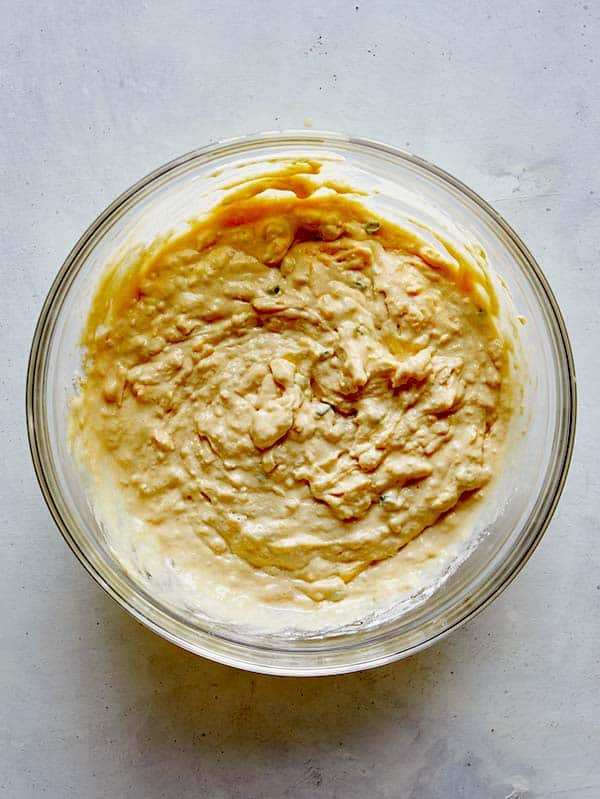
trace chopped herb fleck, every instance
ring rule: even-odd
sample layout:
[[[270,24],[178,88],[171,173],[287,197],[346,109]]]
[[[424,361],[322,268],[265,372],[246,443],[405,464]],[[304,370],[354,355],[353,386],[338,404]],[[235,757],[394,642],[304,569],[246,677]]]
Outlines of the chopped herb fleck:
[[[320,410],[316,411],[316,416],[320,418],[324,416],[327,412],[333,408],[331,404],[323,402],[324,403],[321,404],[326,406]]]
[[[381,227],[381,223],[377,221],[369,221],[364,225],[365,231],[369,234],[373,234],[377,232]]]
[[[364,327],[360,324],[358,324],[354,329],[356,334],[359,335],[364,335],[365,331]]]
[[[267,293],[270,295],[276,295],[280,293],[280,289],[279,285],[274,286],[274,287],[267,289]]]
[[[368,287],[366,283],[360,280],[356,280],[352,281],[352,286],[361,290],[365,290]]]
[[[389,497],[385,494],[383,494],[379,496],[379,501],[382,503],[380,504],[385,504],[385,502],[389,500]]]
[[[323,361],[329,359],[333,354],[332,350],[326,349],[325,349],[318,356],[320,361]]]

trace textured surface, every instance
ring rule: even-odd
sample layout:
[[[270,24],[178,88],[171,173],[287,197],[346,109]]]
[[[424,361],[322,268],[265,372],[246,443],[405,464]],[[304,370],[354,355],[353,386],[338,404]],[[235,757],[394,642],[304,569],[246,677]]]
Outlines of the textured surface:
[[[3,2],[0,57],[2,307],[0,321],[3,344],[0,431],[4,448],[0,511],[4,577],[0,585],[1,643],[0,794],[12,797],[244,797],[411,797],[415,799],[551,797],[593,799],[600,795],[600,694],[598,451],[600,178],[597,151],[600,135],[599,4],[549,3],[334,2],[287,5],[265,2],[14,2]],[[407,147],[453,171],[493,203],[519,231],[545,269],[565,314],[575,351],[580,393],[579,432],[574,461],[562,502],[543,542],[524,572],[494,605],[443,643],[405,662],[362,674],[310,680],[258,677],[202,661],[163,642],[128,618],[89,579],[61,541],[40,498],[27,450],[23,410],[26,358],[37,314],[57,267],[84,228],[118,192],[160,163],[207,141],[262,129],[301,127],[307,117],[319,128],[340,129]]]

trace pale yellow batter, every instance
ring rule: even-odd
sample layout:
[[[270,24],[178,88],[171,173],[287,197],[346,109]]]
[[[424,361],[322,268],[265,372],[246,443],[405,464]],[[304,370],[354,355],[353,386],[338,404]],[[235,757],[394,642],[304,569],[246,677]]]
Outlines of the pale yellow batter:
[[[344,602],[394,600],[390,575],[406,572],[419,550],[404,546],[427,530],[421,561],[438,557],[495,471],[513,404],[506,342],[497,329],[495,296],[485,273],[455,263],[451,268],[403,229],[369,215],[362,206],[340,194],[315,198],[279,181],[277,188],[291,188],[293,196],[266,198],[239,193],[183,236],[148,247],[126,270],[113,268],[105,277],[95,297],[83,339],[86,350],[85,379],[72,406],[71,439],[99,497],[110,495],[131,524],[121,524],[121,548],[127,540],[150,580],[189,592],[187,604],[209,613],[216,601],[224,619],[262,607],[316,609]]]

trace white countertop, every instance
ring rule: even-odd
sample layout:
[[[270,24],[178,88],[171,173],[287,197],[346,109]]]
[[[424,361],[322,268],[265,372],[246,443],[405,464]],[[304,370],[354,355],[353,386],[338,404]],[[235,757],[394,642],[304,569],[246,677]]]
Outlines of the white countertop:
[[[0,507],[4,580],[0,581],[1,635],[0,795],[9,797],[220,798],[467,799],[597,799],[600,795],[600,460],[600,5],[596,2],[364,2],[275,3],[270,0],[116,2],[6,0],[2,13],[0,60],[2,338],[0,435],[4,446]],[[341,130],[406,147],[454,173],[496,206],[526,241],[548,276],[565,316],[575,353],[579,391],[578,441],[562,501],[541,545],[518,579],[489,609],[440,644],[409,660],[362,674],[318,679],[291,679],[257,676],[208,662],[176,649],[135,623],[94,584],[63,543],[43,503],[30,462],[24,422],[24,384],[30,339],[45,293],[69,248],[95,216],[123,189],[161,163],[212,140],[260,130],[302,127],[307,117],[320,129]]]

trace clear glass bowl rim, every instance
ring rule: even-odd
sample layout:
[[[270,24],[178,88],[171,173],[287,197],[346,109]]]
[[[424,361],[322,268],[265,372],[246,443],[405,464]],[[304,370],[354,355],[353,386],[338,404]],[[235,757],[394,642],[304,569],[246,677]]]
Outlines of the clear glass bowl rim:
[[[76,557],[93,578],[114,600],[137,620],[167,640],[189,651],[226,664],[256,672],[295,676],[313,676],[348,672],[371,668],[411,655],[441,639],[479,613],[507,587],[521,570],[537,546],[551,520],[563,489],[572,456],[576,423],[576,383],[573,357],[568,335],[559,306],[539,265],[514,230],[489,204],[462,182],[441,168],[410,152],[373,140],[327,131],[304,130],[266,132],[219,141],[191,151],[157,168],[122,193],[93,221],[74,246],[54,279],[43,304],[33,337],[29,358],[26,388],[26,413],[29,444],[36,476],[46,504],[61,534]],[[60,498],[56,497],[46,477],[46,469],[53,469],[53,459],[44,434],[46,423],[46,386],[47,358],[57,307],[67,295],[73,278],[84,263],[86,247],[114,220],[159,181],[178,168],[202,164],[227,155],[243,155],[256,148],[280,147],[301,148],[302,145],[341,146],[350,151],[365,152],[407,162],[437,178],[465,197],[498,226],[521,255],[529,271],[528,276],[541,292],[559,344],[562,432],[557,448],[559,464],[554,470],[554,479],[547,490],[545,514],[534,516],[522,536],[518,552],[495,579],[490,579],[483,590],[462,604],[462,609],[443,629],[436,629],[416,645],[402,646],[400,640],[384,652],[369,657],[369,642],[363,643],[364,657],[347,662],[338,657],[325,664],[312,664],[310,650],[284,662],[290,651],[283,649],[279,651],[266,647],[272,657],[261,661],[261,647],[234,642],[233,652],[213,651],[210,645],[198,645],[150,618],[117,589],[111,582],[85,555],[78,544],[78,531],[71,529],[60,510]]]

